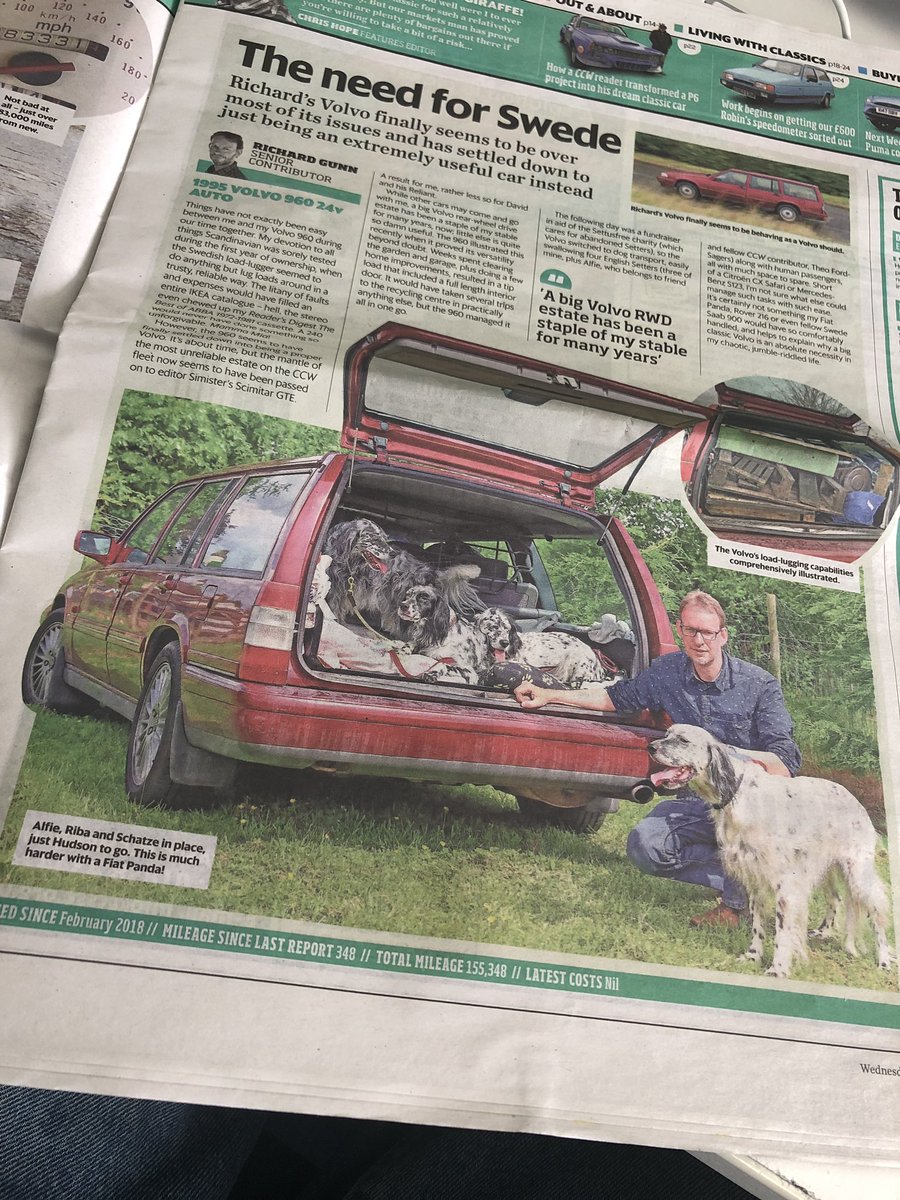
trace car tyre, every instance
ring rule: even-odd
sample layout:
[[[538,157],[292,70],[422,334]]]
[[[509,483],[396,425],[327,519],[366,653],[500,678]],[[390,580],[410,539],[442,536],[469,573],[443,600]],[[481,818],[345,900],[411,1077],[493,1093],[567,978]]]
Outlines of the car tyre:
[[[696,200],[699,196],[699,190],[696,185],[686,180],[681,180],[675,185],[675,189],[678,194],[684,198],[690,200]]]
[[[786,222],[796,222],[800,216],[800,212],[795,206],[788,204],[779,204],[775,210],[778,217]]]
[[[207,788],[187,787],[175,781],[171,773],[172,748],[180,712],[181,672],[180,646],[175,642],[168,642],[153,660],[137,702],[126,753],[125,784],[129,800],[142,806],[177,809],[209,807],[217,798],[215,791]]]
[[[578,59],[575,47],[573,42],[568,43],[568,52],[570,64],[573,68],[577,68],[581,65]]]
[[[822,97],[821,106],[823,109],[827,109],[831,107],[832,101],[832,96],[829,94],[827,94]]]
[[[27,705],[65,714],[76,715],[91,712],[97,705],[89,698],[66,684],[63,675],[65,663],[62,641],[64,609],[56,609],[41,623],[30,644],[24,661],[21,684],[22,698]]]
[[[524,796],[516,796],[517,804],[522,815],[527,821],[537,824],[549,824],[575,833],[588,835],[601,827],[607,815],[606,809],[595,808],[591,802],[583,806],[572,808],[559,807]]]

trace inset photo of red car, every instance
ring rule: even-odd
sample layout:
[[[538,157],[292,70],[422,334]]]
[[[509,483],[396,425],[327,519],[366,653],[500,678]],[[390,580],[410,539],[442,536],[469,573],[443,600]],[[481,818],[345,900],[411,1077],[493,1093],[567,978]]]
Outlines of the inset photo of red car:
[[[700,403],[714,402],[713,419],[696,425],[685,438],[682,459],[682,477],[689,503],[708,530],[725,540],[843,562],[855,562],[881,538],[897,508],[900,455],[858,417],[837,400],[807,385],[784,379],[748,377],[718,383],[713,393],[700,396]]]
[[[728,151],[646,134],[636,134],[631,200],[640,205],[774,230],[783,230],[787,224],[803,230],[803,235],[822,240],[850,244],[850,184],[847,175],[753,157]]]

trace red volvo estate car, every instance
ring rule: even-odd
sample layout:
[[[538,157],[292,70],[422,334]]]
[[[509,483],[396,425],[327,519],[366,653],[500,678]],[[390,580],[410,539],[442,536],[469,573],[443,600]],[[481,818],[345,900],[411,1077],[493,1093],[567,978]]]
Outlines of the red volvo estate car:
[[[711,419],[697,424],[685,439],[682,457],[682,476],[690,502],[709,530],[728,540],[848,562],[854,561],[877,542],[897,508],[900,454],[847,409],[835,414],[792,405],[725,384],[716,386],[718,401]]]
[[[788,223],[804,219],[823,222],[827,220],[827,212],[819,188],[813,184],[737,169],[730,169],[713,174],[698,173],[676,169],[662,171],[656,177],[663,187],[672,188],[686,199],[711,199],[740,207],[753,207],[775,214]]]
[[[647,743],[658,733],[649,715],[630,721],[567,710],[525,713],[509,694],[448,680],[426,681],[388,670],[329,670],[319,660],[306,619],[314,571],[329,531],[338,523],[365,518],[375,522],[398,547],[431,561],[481,563],[474,585],[487,605],[505,607],[523,627],[560,629],[585,639],[588,627],[607,613],[627,623],[635,635],[633,671],[675,648],[670,622],[646,565],[620,521],[594,512],[594,490],[608,476],[706,413],[697,406],[422,331],[389,324],[349,349],[345,365],[346,418],[341,442],[351,453],[229,469],[175,484],[117,539],[93,531],[78,533],[75,546],[89,561],[60,588],[32,642],[22,676],[25,701],[69,712],[90,697],[133,721],[125,772],[131,799],[148,804],[195,805],[227,788],[236,760],[457,783],[493,784],[579,828],[595,827],[648,771]]]
[[[429,681],[382,658],[382,664],[333,667],[307,620],[317,565],[330,530],[364,518],[386,533],[393,546],[433,565],[478,564],[472,583],[485,605],[505,608],[523,629],[561,630],[587,641],[590,627],[609,613],[633,631],[632,673],[675,647],[670,622],[646,565],[622,523],[594,511],[594,489],[621,467],[639,463],[662,440],[695,424],[717,436],[708,408],[420,330],[388,324],[349,349],[345,364],[344,454],[234,468],[176,483],[117,540],[96,532],[79,532],[75,545],[89,560],[54,596],[28,652],[22,678],[25,701],[65,711],[96,700],[133,721],[126,759],[126,786],[131,799],[146,804],[197,805],[228,788],[237,761],[458,783],[492,784],[518,796],[523,807],[551,814],[572,828],[595,828],[648,772],[647,743],[657,735],[661,714],[623,718],[565,709],[524,712],[507,693],[465,683],[452,675]],[[759,516],[751,505],[745,524]]]

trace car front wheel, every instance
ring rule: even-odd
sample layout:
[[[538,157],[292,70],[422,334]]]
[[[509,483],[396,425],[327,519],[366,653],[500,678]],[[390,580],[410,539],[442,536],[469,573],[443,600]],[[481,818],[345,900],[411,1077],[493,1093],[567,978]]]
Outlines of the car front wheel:
[[[525,819],[536,824],[549,824],[578,834],[591,834],[601,827],[609,810],[609,803],[605,800],[589,801],[586,805],[572,808],[560,807],[519,795],[516,798],[519,809]]]
[[[91,700],[65,683],[63,673],[65,663],[62,642],[64,609],[56,609],[40,625],[27,651],[23,668],[21,684],[22,698],[26,704],[57,712],[75,715],[91,711],[95,706]]]
[[[795,206],[788,204],[781,204],[775,209],[778,217],[787,222],[793,222],[797,221],[800,215],[799,211]]]
[[[683,179],[676,184],[676,190],[679,195],[688,200],[696,200],[699,196],[699,190],[696,185]]]
[[[169,642],[153,661],[139,697],[126,752],[126,791],[133,802],[147,806],[179,807],[183,791],[170,775],[170,762],[177,706],[180,693],[181,664],[178,644]]]

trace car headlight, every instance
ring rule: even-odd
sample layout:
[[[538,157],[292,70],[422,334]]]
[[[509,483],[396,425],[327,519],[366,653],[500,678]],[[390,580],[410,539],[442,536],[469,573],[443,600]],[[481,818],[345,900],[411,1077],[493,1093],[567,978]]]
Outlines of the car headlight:
[[[721,78],[723,82],[733,82],[733,76],[730,72],[726,72],[722,74]]]

